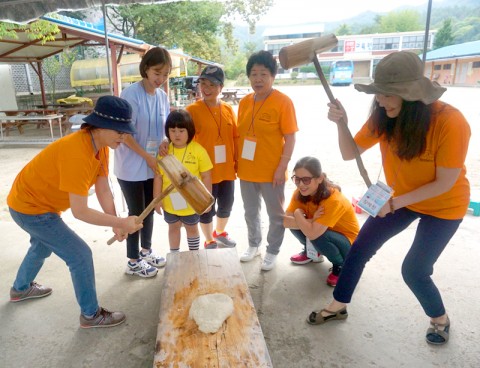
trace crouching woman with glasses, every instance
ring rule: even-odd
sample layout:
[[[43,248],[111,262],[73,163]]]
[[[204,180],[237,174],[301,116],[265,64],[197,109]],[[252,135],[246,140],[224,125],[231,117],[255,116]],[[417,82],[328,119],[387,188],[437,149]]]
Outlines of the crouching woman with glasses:
[[[304,251],[293,257],[311,259],[308,253],[322,253],[333,265],[332,269],[326,280],[327,284],[334,287],[340,273],[344,261],[349,250],[359,231],[359,225],[351,203],[341,192],[340,187],[331,182],[322,171],[320,161],[313,157],[304,157],[297,162],[294,168],[294,174],[292,178],[297,187],[288,206],[284,220],[284,226],[289,229],[304,247]]]

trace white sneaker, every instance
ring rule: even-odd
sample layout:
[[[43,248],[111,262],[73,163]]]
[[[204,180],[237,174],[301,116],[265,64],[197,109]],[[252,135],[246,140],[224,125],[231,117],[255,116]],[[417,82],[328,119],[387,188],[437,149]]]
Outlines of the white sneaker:
[[[166,263],[166,259],[165,258],[155,254],[152,250],[153,249],[150,249],[148,254],[143,254],[142,250],[141,252],[140,250],[140,257],[151,266],[158,268],[164,267]]]
[[[136,262],[137,263],[131,264],[129,260],[127,263],[127,267],[125,273],[129,275],[136,275],[145,278],[153,277],[154,276],[158,273],[158,269],[149,265],[146,261],[145,261],[141,259]]]
[[[261,269],[265,271],[269,271],[273,269],[275,265],[277,255],[273,255],[273,254],[267,252],[262,263]]]
[[[252,260],[257,256],[260,255],[259,248],[257,247],[248,247],[248,249],[241,255],[240,260],[240,261],[244,262],[248,262]]]

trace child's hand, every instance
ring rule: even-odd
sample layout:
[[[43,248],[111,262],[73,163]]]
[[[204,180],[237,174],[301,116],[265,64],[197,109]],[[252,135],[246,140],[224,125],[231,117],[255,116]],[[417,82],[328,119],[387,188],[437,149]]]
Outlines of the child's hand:
[[[155,210],[159,215],[163,215],[162,210],[162,204],[158,204],[155,208]]]

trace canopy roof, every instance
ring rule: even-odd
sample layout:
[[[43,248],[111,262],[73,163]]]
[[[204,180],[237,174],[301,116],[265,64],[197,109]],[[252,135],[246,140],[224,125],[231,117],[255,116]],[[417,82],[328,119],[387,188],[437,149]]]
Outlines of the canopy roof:
[[[67,48],[83,44],[84,45],[98,46],[105,45],[105,32],[96,28],[90,23],[59,15],[58,19],[45,16],[40,18],[49,21],[57,25],[60,31],[55,37],[55,41],[48,41],[42,45],[41,40],[32,40],[28,38],[26,32],[21,30],[17,30],[18,39],[0,39],[0,62],[10,63],[26,63],[40,61],[48,57],[61,52]],[[148,50],[151,46],[142,41],[112,33],[107,33],[109,44],[113,44],[123,48],[126,52],[143,53]]]
[[[103,5],[104,4],[120,4],[139,3],[168,2],[168,0],[143,1],[133,0],[1,0],[0,7],[0,20],[16,22],[27,22],[38,18],[46,14],[63,10],[72,10],[85,9]]]

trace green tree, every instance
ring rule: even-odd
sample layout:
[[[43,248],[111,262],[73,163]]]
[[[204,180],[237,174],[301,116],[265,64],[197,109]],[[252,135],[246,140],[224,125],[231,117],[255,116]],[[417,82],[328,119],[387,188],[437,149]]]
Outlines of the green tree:
[[[455,26],[455,30],[453,34],[454,38],[454,43],[461,43],[478,40],[480,39],[480,17],[472,17],[474,16],[465,18],[463,21],[458,22]]]
[[[454,43],[453,31],[452,26],[452,20],[453,19],[449,18],[445,20],[444,21],[441,28],[440,28],[435,36],[434,42],[433,49],[437,49],[443,47],[451,45]]]
[[[226,0],[222,2],[212,1],[184,1],[161,4],[143,5],[137,4],[108,8],[107,17],[112,25],[126,36],[138,38],[155,45],[159,44],[169,48],[181,48],[187,53],[210,60],[218,60],[220,56],[220,35],[225,39],[227,48],[233,53],[237,52],[237,43],[233,36],[233,24],[222,19],[239,16],[250,25],[251,31],[253,26],[272,4],[273,0]]]
[[[404,10],[402,11],[397,11],[391,12],[384,16],[380,16],[379,29],[379,33],[385,33],[402,32],[422,30],[424,26],[420,21],[420,15],[417,11],[411,10]]]
[[[342,24],[336,29],[335,34],[339,36],[347,35],[351,35],[352,34],[350,28],[346,23]]]
[[[56,83],[57,77],[63,68],[69,69],[77,58],[78,54],[78,49],[69,49],[64,51],[60,54],[54,55],[50,57],[43,60],[42,65],[42,69],[44,73],[51,82],[51,102],[54,103],[55,102],[56,88]]]
[[[17,31],[24,31],[30,40],[40,40],[42,45],[49,41],[55,41],[55,35],[60,32],[58,26],[52,23],[42,19],[24,25],[5,22],[0,22],[0,39],[18,39]]]

